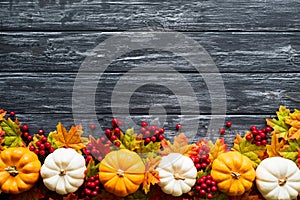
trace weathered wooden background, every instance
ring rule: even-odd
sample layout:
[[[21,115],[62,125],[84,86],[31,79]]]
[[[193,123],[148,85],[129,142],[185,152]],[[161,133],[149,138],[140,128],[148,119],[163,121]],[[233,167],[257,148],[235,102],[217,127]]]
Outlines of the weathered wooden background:
[[[97,116],[102,127],[110,126],[108,122],[112,117],[111,96],[115,85],[123,74],[135,67],[142,67],[146,71],[148,66],[169,66],[181,73],[192,86],[196,94],[201,113],[192,112],[183,116],[176,96],[168,88],[149,85],[143,86],[143,80],[150,77],[140,77],[141,88],[132,94],[130,105],[130,117],[137,122],[149,118],[149,108],[155,104],[162,104],[167,112],[167,120],[163,125],[167,130],[168,136],[173,136],[175,123],[181,122],[187,130],[191,121],[198,119],[199,129],[194,139],[199,139],[205,135],[211,117],[224,117],[233,122],[233,128],[224,136],[229,143],[236,132],[243,132],[252,125],[264,126],[264,118],[273,116],[280,104],[293,108],[300,108],[300,0],[231,0],[227,1],[217,0],[199,0],[195,1],[169,0],[152,1],[140,0],[115,1],[97,0],[0,0],[0,104],[3,109],[16,111],[21,121],[28,123],[32,132],[42,128],[48,132],[54,130],[57,122],[61,121],[68,127],[74,123],[72,112],[72,92],[75,79],[81,64],[92,49],[108,38],[130,29],[159,30],[173,30],[187,35],[204,47],[211,56],[219,70],[223,79],[226,92],[226,116],[211,115],[211,100],[205,82],[200,74],[185,60],[169,52],[148,49],[132,52],[121,57],[112,63],[106,70],[99,83],[95,98]],[[81,113],[84,117],[89,115],[83,106]],[[121,108],[128,105],[115,105]],[[88,90],[86,96],[90,96]],[[221,127],[215,127],[216,131]]]

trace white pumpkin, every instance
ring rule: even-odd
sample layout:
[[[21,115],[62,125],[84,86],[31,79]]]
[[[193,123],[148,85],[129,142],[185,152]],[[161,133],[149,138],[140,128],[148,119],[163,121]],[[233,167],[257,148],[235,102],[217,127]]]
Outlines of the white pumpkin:
[[[197,171],[192,160],[188,157],[178,153],[171,153],[164,157],[163,157],[159,165],[156,170],[159,172],[160,181],[158,184],[161,188],[164,193],[173,195],[174,196],[179,196],[185,193],[189,192],[194,185],[196,181]]]
[[[84,180],[86,167],[85,164],[85,160],[81,154],[77,153],[74,149],[68,148],[59,148],[52,153],[47,156],[41,168],[40,172],[43,179],[44,184],[49,190],[57,192],[59,194],[64,195],[69,193],[74,192],[83,184]]]
[[[276,200],[274,199],[283,200],[290,200],[294,199],[298,196],[298,192],[300,192],[300,172],[296,164],[291,160],[280,157],[270,157],[272,158],[267,158],[262,161],[259,165],[256,170],[256,184],[258,189],[265,199],[270,200]]]

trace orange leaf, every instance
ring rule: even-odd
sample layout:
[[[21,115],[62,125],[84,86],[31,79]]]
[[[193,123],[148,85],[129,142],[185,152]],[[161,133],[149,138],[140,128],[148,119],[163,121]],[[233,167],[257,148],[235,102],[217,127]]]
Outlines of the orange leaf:
[[[83,142],[83,138],[81,138],[82,133],[83,133],[81,125],[76,126],[72,126],[68,133],[66,129],[59,121],[59,123],[57,126],[57,130],[52,136],[58,148],[65,147],[70,147],[76,150],[79,150],[83,148],[84,146]]]
[[[142,188],[146,194],[150,191],[150,188],[151,184],[154,185],[158,183],[159,183],[159,175],[158,171],[155,170],[155,167],[160,163],[161,159],[161,157],[156,157],[154,158],[152,154],[150,155],[149,155],[145,161],[146,168],[145,169],[145,175],[143,183],[143,188]]]
[[[168,155],[170,153],[176,153],[187,154],[189,149],[188,139],[187,138],[184,134],[184,133],[179,134],[179,135],[174,137],[174,143],[172,144],[167,140],[163,140],[162,139],[161,144],[164,149],[161,153],[163,155]]]
[[[210,156],[211,161],[215,160],[219,155],[225,152],[226,152],[227,144],[224,144],[224,138],[221,138],[217,140],[215,144],[211,149],[209,154]]]
[[[272,136],[271,143],[270,145],[266,145],[267,153],[270,156],[268,157],[272,157],[281,156],[279,152],[280,152],[280,151],[283,147],[285,143],[285,141],[283,140],[280,141],[280,143],[276,134],[273,134]]]
[[[7,112],[4,110],[0,110],[0,121],[4,120],[4,118]]]

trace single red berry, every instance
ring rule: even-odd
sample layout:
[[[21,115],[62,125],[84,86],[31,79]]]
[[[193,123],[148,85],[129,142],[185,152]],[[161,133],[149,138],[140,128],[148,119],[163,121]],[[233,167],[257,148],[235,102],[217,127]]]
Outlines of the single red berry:
[[[141,124],[142,127],[147,127],[148,125],[148,123],[144,121],[142,121]]]
[[[47,142],[47,137],[45,136],[44,135],[41,139],[42,144],[43,143]]]
[[[261,145],[266,145],[267,143],[267,139],[266,141],[265,139],[261,141]]]
[[[263,131],[261,130],[257,130],[258,135],[259,134],[263,133]]]
[[[251,126],[250,129],[252,131],[257,129],[257,127],[255,126]]]
[[[121,142],[120,141],[116,141],[115,144],[115,146],[120,147],[121,146]]]
[[[39,153],[39,149],[37,147],[35,150],[34,148],[34,153],[38,155]]]
[[[207,188],[207,184],[203,183],[202,182],[201,187],[202,189],[206,189]]]
[[[39,147],[39,149],[44,150],[45,148],[45,144],[42,143]]]
[[[109,139],[106,143],[106,144],[111,145],[112,143]]]
[[[255,142],[256,146],[260,146],[261,144],[261,142],[259,141],[257,141]]]
[[[90,156],[89,154],[86,158],[86,160],[87,162],[91,160],[92,158],[91,154]]]
[[[92,193],[90,189],[86,188],[85,187],[85,191],[84,191],[86,195],[91,195],[91,193]]]
[[[95,130],[96,127],[95,124],[90,124],[90,128],[91,130]]]
[[[102,156],[98,156],[97,159],[99,161],[100,161],[104,158]]]
[[[196,155],[193,159],[194,163],[199,163],[200,162],[200,158],[197,156]]]
[[[119,121],[118,119],[117,124],[120,128],[121,127],[123,123],[120,119]]]
[[[260,135],[262,139],[266,137],[266,135],[264,132],[259,134]]]
[[[201,168],[204,169],[208,166],[207,165],[206,163],[201,163]]]
[[[251,131],[253,135],[257,135],[258,133],[258,131],[256,130],[252,130],[254,131]]]
[[[229,129],[232,125],[232,122],[228,121],[227,120],[226,125]]]
[[[118,136],[120,136],[121,132],[120,128],[116,127],[114,130],[114,134]]]
[[[160,128],[159,131],[162,135],[165,131],[165,129],[164,128]]]
[[[49,149],[51,147],[51,143],[50,142],[46,142],[45,144],[45,148]]]
[[[195,185],[195,189],[199,191],[201,190],[201,186],[197,185],[196,187]]]
[[[212,176],[210,174],[206,176],[208,180],[209,179],[212,179]]]
[[[52,147],[49,148],[49,153],[52,153],[56,150]]]
[[[161,134],[160,133],[159,130],[155,130],[154,134],[157,135]]]
[[[94,192],[93,190],[91,194],[94,198],[95,197],[99,194],[98,193],[95,189]]]
[[[98,181],[99,177],[99,174],[96,174],[95,176],[95,180],[96,178]]]
[[[116,127],[118,122],[118,119],[117,118],[113,118],[112,121],[112,127]]]
[[[220,128],[219,131],[221,135],[225,134],[225,129],[224,128]]]
[[[29,130],[29,126],[26,124],[25,123],[22,127],[22,131],[24,131],[24,132]]]
[[[216,192],[218,190],[216,186],[212,186],[211,189],[212,192]]]
[[[273,129],[269,126],[268,126],[266,127],[265,128],[266,132],[271,132],[272,130]]]
[[[206,163],[209,164],[211,163],[211,161],[208,157],[208,159],[206,159]]]
[[[112,135],[111,138],[112,142],[113,141],[117,139],[117,136],[116,135]]]
[[[101,189],[98,185],[95,187],[95,191],[99,191]]]
[[[202,196],[206,195],[206,191],[203,189],[202,189],[199,191],[200,195],[204,195]]]
[[[109,137],[111,133],[111,130],[107,128],[105,132],[105,134]]]
[[[213,198],[213,194],[209,193],[208,192],[207,197],[208,199],[212,199]]]
[[[46,154],[46,151],[42,149],[39,151],[39,153],[42,157],[43,156]]]
[[[201,169],[201,164],[200,163],[196,163],[195,165],[196,169]]]
[[[107,139],[103,136],[99,139],[103,142],[107,141],[105,140]]]
[[[251,141],[252,139],[252,135],[247,135],[246,138],[247,141]]]
[[[147,143],[149,143],[151,140],[152,139],[148,137],[146,138],[145,138],[144,142]]]
[[[144,127],[141,127],[140,130],[141,133],[144,133],[148,130]]]
[[[28,141],[33,141],[33,136],[29,135],[27,138]]]
[[[42,143],[42,141],[40,140],[36,142],[36,146],[39,147]]]
[[[176,129],[178,130],[182,129],[182,125],[180,124],[176,124]]]
[[[216,181],[213,180],[212,182],[212,186],[216,186]]]
[[[90,182],[90,188],[95,188],[95,186],[96,186],[94,182]]]
[[[255,140],[260,141],[262,139],[260,135],[256,135],[255,138]]]
[[[29,136],[29,132],[23,132],[23,137],[27,138]]]
[[[30,145],[29,148],[30,151],[34,151],[35,149],[36,148],[32,145]]]
[[[163,136],[162,134],[158,136],[158,138],[160,141],[164,139],[164,134]]]
[[[153,132],[155,131],[155,127],[153,126],[149,126],[148,129],[148,131]]]
[[[100,182],[99,179],[98,180],[95,176],[95,181],[94,182],[96,186],[99,185]]]
[[[15,117],[15,112],[14,111],[10,111],[9,115],[11,116],[9,117]]]
[[[211,181],[213,181],[211,179],[207,179],[205,183],[208,185],[211,185]]]
[[[146,132],[144,133],[146,137],[149,137],[151,134],[151,132],[147,130],[148,131],[144,131]]]
[[[44,130],[43,129],[39,129],[38,132],[39,135],[44,135]]]
[[[152,136],[151,139],[151,141],[155,142],[157,138],[154,136]]]

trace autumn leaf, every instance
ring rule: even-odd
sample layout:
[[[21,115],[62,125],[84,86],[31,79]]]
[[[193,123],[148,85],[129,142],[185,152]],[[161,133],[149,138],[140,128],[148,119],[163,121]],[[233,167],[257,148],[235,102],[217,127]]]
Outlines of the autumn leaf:
[[[227,144],[224,143],[224,138],[221,138],[217,140],[215,144],[211,149],[209,154],[210,158],[210,159],[213,163],[213,159],[214,160],[221,154],[225,152],[226,152]]]
[[[147,158],[146,158],[144,162],[145,162],[145,175],[143,183],[143,187],[142,188],[146,195],[150,190],[151,183],[153,185],[158,184],[160,180],[159,177],[159,173],[155,169],[159,164],[161,160],[161,157],[155,157],[154,159],[154,154],[149,154]]]
[[[62,124],[63,123],[59,123],[57,126],[57,128],[56,132],[52,132],[52,137],[54,141],[55,139],[55,143],[58,148],[64,147],[68,147],[78,150],[82,149],[85,145],[83,143],[83,138],[81,138],[82,133],[83,133],[81,125],[76,126],[72,126],[68,133],[66,129]]]
[[[111,152],[110,145],[108,144],[103,144],[103,143],[101,139],[102,138],[98,138],[97,140],[92,136],[90,134],[89,138],[89,142],[86,147],[91,153],[93,157],[100,161],[109,153]]]
[[[92,159],[91,159],[88,164],[87,166],[86,175],[86,179],[88,179],[92,176],[96,175],[99,171],[99,162],[96,166],[95,163],[96,162]]]
[[[293,113],[290,114],[288,118],[285,119],[285,122],[291,126],[290,130],[289,128],[289,133],[288,135],[289,139],[295,139],[299,140],[300,138],[300,111],[296,109],[295,109]]]
[[[163,155],[167,155],[170,153],[179,153],[185,155],[183,154],[188,154],[189,146],[187,137],[183,134],[185,133],[182,133],[177,136],[174,137],[174,142],[172,145],[171,142],[165,139],[161,141],[161,144],[164,150],[160,152],[162,156]]]
[[[243,138],[238,134],[237,133],[236,138],[234,141],[234,145],[232,149],[233,151],[237,151],[249,158],[252,162],[253,167],[256,168],[261,161],[260,156],[262,157],[265,151],[265,146],[257,146],[248,141],[245,137]]]
[[[267,153],[270,156],[268,157],[272,157],[281,156],[279,152],[280,152],[280,151],[283,147],[285,143],[285,140],[281,140],[280,143],[276,134],[273,134],[272,136],[271,143],[270,145],[266,145]]]
[[[290,110],[283,106],[280,106],[279,111],[276,112],[277,116],[278,119],[272,118],[274,119],[266,119],[267,124],[271,127],[273,128],[275,133],[278,134],[279,138],[285,138],[283,139],[287,140],[288,133],[290,126],[285,121],[287,117],[288,119],[290,112]]]
[[[5,116],[7,112],[4,110],[0,110],[0,121],[4,120],[5,118]]]
[[[3,119],[0,123],[0,125],[5,133],[2,140],[2,145],[4,145],[6,147],[18,147],[25,146],[25,144],[21,136],[20,124],[17,118],[15,121],[13,121],[9,118],[7,119]]]
[[[77,200],[78,198],[78,196],[77,195],[73,193],[69,193],[68,195],[63,197],[63,200]]]
[[[285,145],[284,146],[280,152],[280,155],[297,163],[297,160],[298,150],[300,147],[300,140],[289,140],[288,142],[288,146],[287,144]]]
[[[140,140],[136,138],[136,134],[134,133],[134,129],[132,128],[128,129],[127,129],[125,134],[122,134],[120,139],[122,143],[123,146],[121,146],[122,149],[122,147],[132,151],[138,151],[140,149],[140,145],[142,141],[140,138]]]

